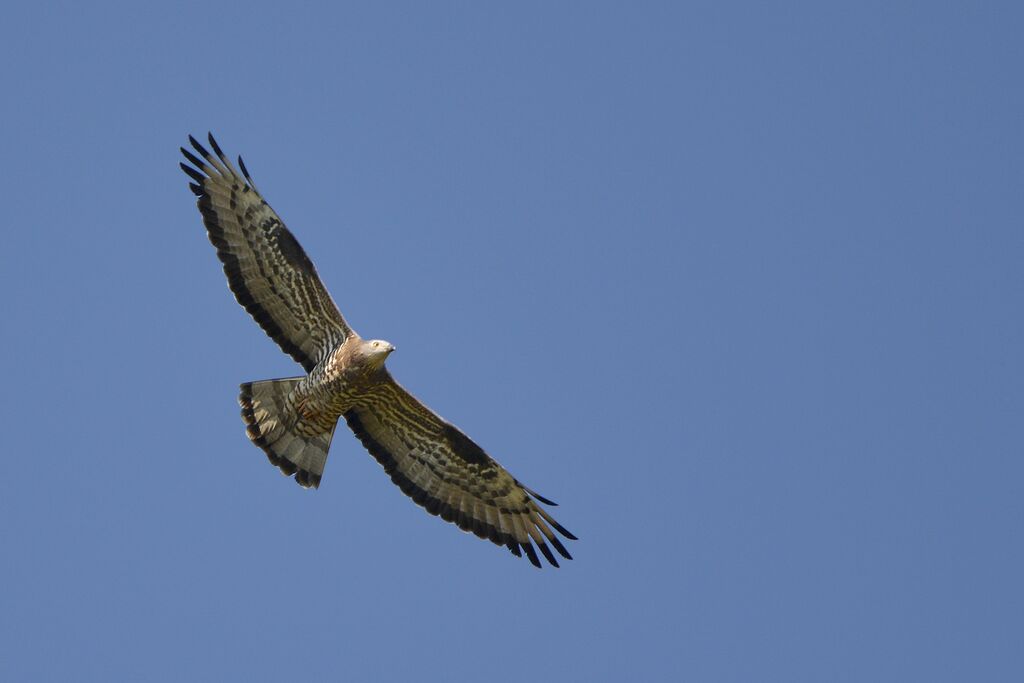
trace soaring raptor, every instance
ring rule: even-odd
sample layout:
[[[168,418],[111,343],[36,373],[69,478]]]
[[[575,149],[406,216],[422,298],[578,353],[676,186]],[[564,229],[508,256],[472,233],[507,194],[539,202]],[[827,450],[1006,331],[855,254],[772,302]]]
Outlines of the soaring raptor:
[[[465,434],[436,414],[394,381],[384,363],[396,347],[382,340],[364,340],[349,326],[318,277],[317,270],[298,242],[257,190],[240,156],[237,170],[209,134],[213,155],[190,135],[189,141],[197,154],[180,148],[189,164],[179,164],[194,182],[189,183],[206,227],[236,299],[272,339],[306,371],[306,376],[243,383],[239,398],[248,438],[265,452],[271,463],[304,487],[318,488],[337,423],[341,417],[402,491],[430,513],[529,559],[537,568],[541,566],[534,544],[553,567],[559,565],[549,546],[566,559],[573,559],[555,533],[577,540],[538,504],[556,505],[520,483]]]

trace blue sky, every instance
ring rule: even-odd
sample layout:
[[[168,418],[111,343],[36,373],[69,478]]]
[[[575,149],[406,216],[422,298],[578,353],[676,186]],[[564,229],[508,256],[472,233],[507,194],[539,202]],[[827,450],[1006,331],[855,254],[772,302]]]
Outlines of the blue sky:
[[[1023,412],[1024,12],[1014,3],[859,3],[519,4],[513,9],[478,3],[339,5],[14,5],[0,28],[4,195],[2,411],[6,473],[0,480],[0,678],[7,680],[539,680],[845,681],[1020,680],[1024,675]],[[213,130],[228,154],[242,154],[259,187],[302,242],[347,318],[360,333],[396,343],[391,372],[432,407],[466,431],[523,482],[560,503],[557,518],[580,537],[563,569],[541,571],[426,514],[406,499],[347,431],[338,430],[320,491],[305,491],[278,474],[246,440],[235,401],[238,384],[298,371],[232,299],[177,162],[186,136]]]

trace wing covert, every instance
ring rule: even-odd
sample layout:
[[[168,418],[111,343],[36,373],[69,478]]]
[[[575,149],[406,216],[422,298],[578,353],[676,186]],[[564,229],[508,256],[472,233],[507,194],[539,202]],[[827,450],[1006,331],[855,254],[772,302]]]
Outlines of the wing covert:
[[[233,166],[210,134],[209,141],[216,156],[211,154],[190,135],[189,140],[199,157],[182,147],[181,152],[193,166],[182,163],[181,167],[195,182],[188,184],[199,199],[197,203],[210,239],[223,265],[229,286],[238,301],[277,344],[309,373],[324,353],[347,338],[351,330],[320,280],[314,265],[296,239],[257,190],[240,156],[241,175]]]

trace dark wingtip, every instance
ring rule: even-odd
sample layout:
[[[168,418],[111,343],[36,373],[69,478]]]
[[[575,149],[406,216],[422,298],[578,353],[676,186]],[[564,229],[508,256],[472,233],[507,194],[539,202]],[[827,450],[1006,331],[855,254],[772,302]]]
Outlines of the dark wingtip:
[[[518,544],[514,540],[510,540],[506,543],[506,547],[510,550],[510,552],[517,557],[522,557],[522,554]]]
[[[202,196],[204,193],[204,191],[201,186],[200,186],[195,183],[189,183],[189,187],[192,192],[197,196]]]
[[[205,158],[209,158],[210,156],[209,152],[190,134],[188,137],[190,143],[196,151],[197,151]]]
[[[553,535],[549,540],[560,555],[566,559],[570,560],[574,559],[572,557],[558,538]]]
[[[548,520],[555,529],[560,533],[567,538],[571,540],[579,540],[578,537],[573,534],[566,529],[561,525],[553,520]]]
[[[525,552],[528,558],[533,565],[538,568],[543,568],[536,553],[532,545],[528,542],[520,545]]]
[[[558,506],[558,504],[542,496],[532,489],[522,484],[518,479],[514,479],[514,483],[519,486],[539,502],[551,506]]]
[[[179,147],[180,150],[184,157],[192,164],[200,169],[201,169],[205,166],[204,162],[183,147]]]
[[[208,139],[209,143],[213,149],[217,156],[223,159],[224,155],[214,137],[211,132],[208,132]]]
[[[537,544],[545,558],[547,559],[550,564],[556,568],[558,568],[559,564],[552,553],[545,543],[537,541]]]
[[[546,505],[556,507],[559,505],[555,502],[542,496],[536,492],[530,489],[526,490],[538,501]]]
[[[202,184],[206,179],[204,175],[190,166],[186,165],[184,162],[180,162],[179,165],[182,170],[200,184]]]
[[[244,176],[249,183],[252,184],[252,180],[248,171],[240,154],[238,157],[238,162],[241,170]]]

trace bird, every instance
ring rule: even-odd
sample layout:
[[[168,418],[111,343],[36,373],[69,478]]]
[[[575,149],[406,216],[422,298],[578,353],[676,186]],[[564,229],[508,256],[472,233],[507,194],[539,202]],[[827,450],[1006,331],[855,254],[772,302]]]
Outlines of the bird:
[[[302,376],[241,383],[238,401],[248,438],[265,453],[270,462],[304,488],[319,488],[335,429],[341,418],[402,492],[429,513],[508,550],[541,568],[537,548],[552,567],[560,566],[551,548],[563,558],[573,559],[558,536],[578,541],[541,506],[557,505],[521,483],[463,432],[434,412],[395,381],[384,364],[396,346],[382,339],[363,339],[345,320],[303,248],[257,189],[240,155],[237,167],[225,156],[211,132],[207,137],[212,153],[189,134],[190,149],[179,148],[186,161],[178,164],[191,180],[188,184],[235,298],[273,341],[305,370]]]

